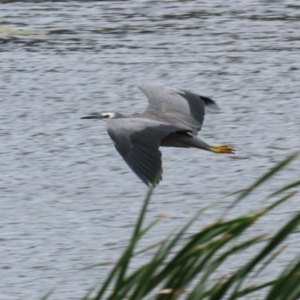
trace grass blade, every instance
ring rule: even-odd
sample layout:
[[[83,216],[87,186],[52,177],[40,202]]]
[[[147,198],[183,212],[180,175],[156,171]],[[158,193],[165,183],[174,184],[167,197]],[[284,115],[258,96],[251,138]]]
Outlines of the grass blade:
[[[300,180],[298,180],[294,182],[290,184],[289,184],[282,188],[269,195],[268,198],[274,197],[275,196],[292,188],[294,188],[298,186],[300,186]]]
[[[249,187],[247,188],[242,192],[240,194],[237,198],[229,208],[231,208],[234,206],[244,198],[249,195],[252,191],[262,184],[268,180],[286,166],[299,156],[299,151],[298,151],[294,153],[288,156],[288,157],[281,161],[267,172]]]

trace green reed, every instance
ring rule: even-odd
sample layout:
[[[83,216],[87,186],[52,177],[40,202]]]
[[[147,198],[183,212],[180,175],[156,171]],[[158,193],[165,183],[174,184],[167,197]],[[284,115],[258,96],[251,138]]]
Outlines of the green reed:
[[[268,235],[258,235],[245,238],[245,232],[251,228],[259,219],[294,196],[297,188],[300,184],[300,179],[270,193],[269,197],[278,197],[273,202],[257,212],[228,219],[218,219],[193,234],[188,234],[187,231],[190,227],[199,217],[205,209],[201,210],[179,230],[173,232],[162,241],[137,252],[136,248],[138,243],[154,225],[158,224],[159,218],[145,226],[144,221],[147,210],[154,187],[150,189],[145,199],[138,219],[127,247],[102,283],[83,299],[132,300],[150,299],[163,300],[174,300],[179,299],[194,300],[205,299],[212,300],[225,299],[229,300],[240,299],[253,299],[276,300],[291,300],[300,299],[300,247],[298,255],[282,269],[281,274],[275,278],[255,284],[250,284],[251,279],[255,278],[268,267],[272,267],[272,263],[277,259],[279,254],[286,250],[285,243],[287,238],[292,234],[299,235],[300,209],[295,206],[295,212],[286,224],[277,230],[276,234]],[[271,178],[299,156],[299,153],[294,153],[276,165],[250,186],[236,193],[237,198],[234,205],[241,201],[251,193],[259,186],[266,183]],[[135,266],[134,271],[129,271],[129,266],[136,256],[150,250],[149,260],[140,266]],[[226,262],[233,259],[241,264],[238,268],[226,272]],[[239,257],[242,253],[245,257],[245,251],[249,254],[247,260]],[[264,291],[258,295],[262,298],[257,298],[257,291]],[[43,299],[49,298],[49,294]]]

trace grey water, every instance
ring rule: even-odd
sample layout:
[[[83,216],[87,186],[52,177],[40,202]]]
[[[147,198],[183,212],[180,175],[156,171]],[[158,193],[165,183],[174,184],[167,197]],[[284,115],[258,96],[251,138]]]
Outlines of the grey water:
[[[79,299],[95,282],[101,282],[109,267],[80,271],[84,267],[99,262],[117,260],[131,233],[147,189],[131,171],[116,151],[106,131],[104,122],[79,119],[92,112],[120,112],[127,114],[143,111],[147,104],[146,98],[135,86],[141,82],[156,82],[188,90],[211,97],[218,103],[222,110],[220,114],[207,114],[199,137],[208,143],[233,145],[237,150],[236,155],[219,155],[193,149],[162,149],[164,174],[150,204],[147,221],[167,212],[167,217],[149,233],[145,244],[155,243],[187,220],[200,208],[214,204],[201,218],[200,223],[205,224],[217,218],[234,198],[226,195],[251,183],[277,162],[299,148],[300,122],[300,7],[298,1],[139,1],[12,3],[0,4],[0,155],[0,299],[38,299],[62,281],[52,299]],[[251,197],[243,201],[235,210],[235,214],[252,211],[266,204],[265,197],[268,193],[299,177],[300,162],[296,161]],[[295,198],[266,219],[258,230],[268,232],[288,218],[292,212],[299,210],[299,199]],[[4,29],[25,30],[18,33]],[[291,259],[288,254],[283,261]]]

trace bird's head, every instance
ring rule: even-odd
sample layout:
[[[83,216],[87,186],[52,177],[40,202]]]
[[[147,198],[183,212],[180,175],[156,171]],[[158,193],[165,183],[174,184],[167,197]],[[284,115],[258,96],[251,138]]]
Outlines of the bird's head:
[[[102,113],[100,114],[95,114],[88,116],[83,117],[80,119],[96,119],[108,121],[109,120],[115,118],[123,117],[124,116],[118,113]]]

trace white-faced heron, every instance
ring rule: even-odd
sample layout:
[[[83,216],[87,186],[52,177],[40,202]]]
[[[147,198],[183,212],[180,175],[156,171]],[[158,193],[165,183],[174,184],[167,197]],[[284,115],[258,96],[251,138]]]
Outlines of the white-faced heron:
[[[205,107],[214,109],[218,109],[217,104],[212,99],[189,92],[184,90],[176,89],[155,84],[143,84],[138,87],[146,96],[149,102],[145,111],[141,113],[125,116],[119,113],[110,113],[94,114],[80,119],[98,119],[107,121],[107,130],[109,135],[113,141],[117,150],[129,166],[145,184],[150,185],[157,183],[161,179],[162,169],[161,153],[159,149],[160,146],[177,147],[187,148],[191,147],[209,151],[216,153],[234,153],[234,148],[227,145],[212,146],[207,144],[196,137],[197,133],[201,130],[205,113]]]

